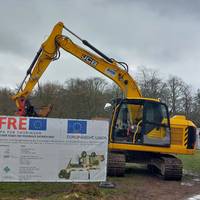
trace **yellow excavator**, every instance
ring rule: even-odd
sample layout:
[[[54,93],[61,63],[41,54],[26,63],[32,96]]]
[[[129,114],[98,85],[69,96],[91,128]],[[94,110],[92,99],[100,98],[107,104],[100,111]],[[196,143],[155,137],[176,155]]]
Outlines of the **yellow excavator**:
[[[128,72],[128,65],[123,62],[119,62],[114,59],[107,56],[92,45],[88,41],[84,40],[70,30],[60,21],[54,27],[51,33],[45,42],[41,46],[28,70],[24,79],[21,84],[17,93],[12,98],[16,103],[18,110],[16,115],[23,116],[31,116],[46,117],[51,109],[51,105],[38,113],[34,109],[28,100],[28,97],[46,69],[51,62],[58,59],[60,55],[60,48],[73,55],[94,69],[98,71],[116,83],[122,90],[124,98],[120,99],[116,99],[112,101],[112,117],[110,121],[109,140],[109,151],[107,173],[113,176],[124,176],[125,172],[125,162],[143,163],[147,165],[150,170],[158,172],[164,179],[179,180],[182,178],[182,164],[181,160],[175,157],[174,154],[191,154],[195,153],[196,127],[191,120],[187,120],[185,116],[175,116],[170,118],[167,105],[158,99],[144,98],[141,93],[137,85],[136,81],[132,78]],[[93,50],[94,54],[74,43],[69,37],[62,34],[63,29],[67,31],[81,41],[84,45]]]

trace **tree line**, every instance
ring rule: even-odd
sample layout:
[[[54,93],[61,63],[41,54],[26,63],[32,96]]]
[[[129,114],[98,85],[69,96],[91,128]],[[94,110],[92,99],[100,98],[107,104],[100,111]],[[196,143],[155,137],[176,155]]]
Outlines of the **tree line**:
[[[63,85],[55,82],[49,82],[39,86],[33,92],[30,97],[31,103],[37,108],[39,108],[50,103],[53,104],[53,109],[49,116],[49,117],[64,118],[84,118],[88,119],[97,118],[107,118],[110,114],[104,111],[104,105],[112,99],[122,97],[122,94],[119,88],[113,83],[109,83],[104,79],[94,77],[96,78],[90,78],[83,80],[78,78],[67,80]],[[167,103],[169,110],[171,116],[178,114],[184,114],[187,118],[192,120],[200,128],[200,89],[195,90],[180,78],[176,76],[170,76],[165,80],[163,80],[157,70],[142,68],[138,72],[135,78],[139,86],[144,97],[156,98],[160,98],[162,102]],[[15,104],[10,97],[16,92],[8,88],[0,88],[0,115],[14,115],[16,108]]]

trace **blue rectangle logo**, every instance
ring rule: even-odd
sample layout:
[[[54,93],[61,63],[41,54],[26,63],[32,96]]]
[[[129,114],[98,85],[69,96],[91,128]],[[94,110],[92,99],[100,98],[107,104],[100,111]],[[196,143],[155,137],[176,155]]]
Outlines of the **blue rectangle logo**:
[[[67,132],[71,134],[86,134],[87,130],[87,121],[79,120],[68,120],[68,127]]]
[[[45,119],[36,119],[32,118],[30,119],[29,120],[29,130],[39,130],[37,131],[41,130],[39,131],[43,130],[41,131],[47,130],[47,120]]]

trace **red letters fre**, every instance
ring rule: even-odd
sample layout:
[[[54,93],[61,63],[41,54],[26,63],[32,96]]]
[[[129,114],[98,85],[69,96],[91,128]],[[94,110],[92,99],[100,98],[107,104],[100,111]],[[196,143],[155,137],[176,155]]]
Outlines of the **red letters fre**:
[[[27,130],[26,125],[27,127],[27,118],[23,117],[18,118],[18,119],[14,117],[0,117],[0,129],[2,129],[2,127],[9,129],[9,130],[12,129],[17,130],[15,129],[23,130]]]
[[[6,117],[0,117],[0,129],[3,127],[1,126],[6,124]]]

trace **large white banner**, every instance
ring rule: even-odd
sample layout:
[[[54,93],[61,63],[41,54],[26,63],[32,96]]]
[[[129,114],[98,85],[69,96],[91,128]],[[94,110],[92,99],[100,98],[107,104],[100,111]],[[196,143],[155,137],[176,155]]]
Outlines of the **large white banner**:
[[[18,117],[4,116],[0,116],[0,181],[22,181],[22,182],[26,181],[71,182],[89,182],[106,181],[107,152],[108,148],[108,121],[92,120],[57,119],[49,118]]]

